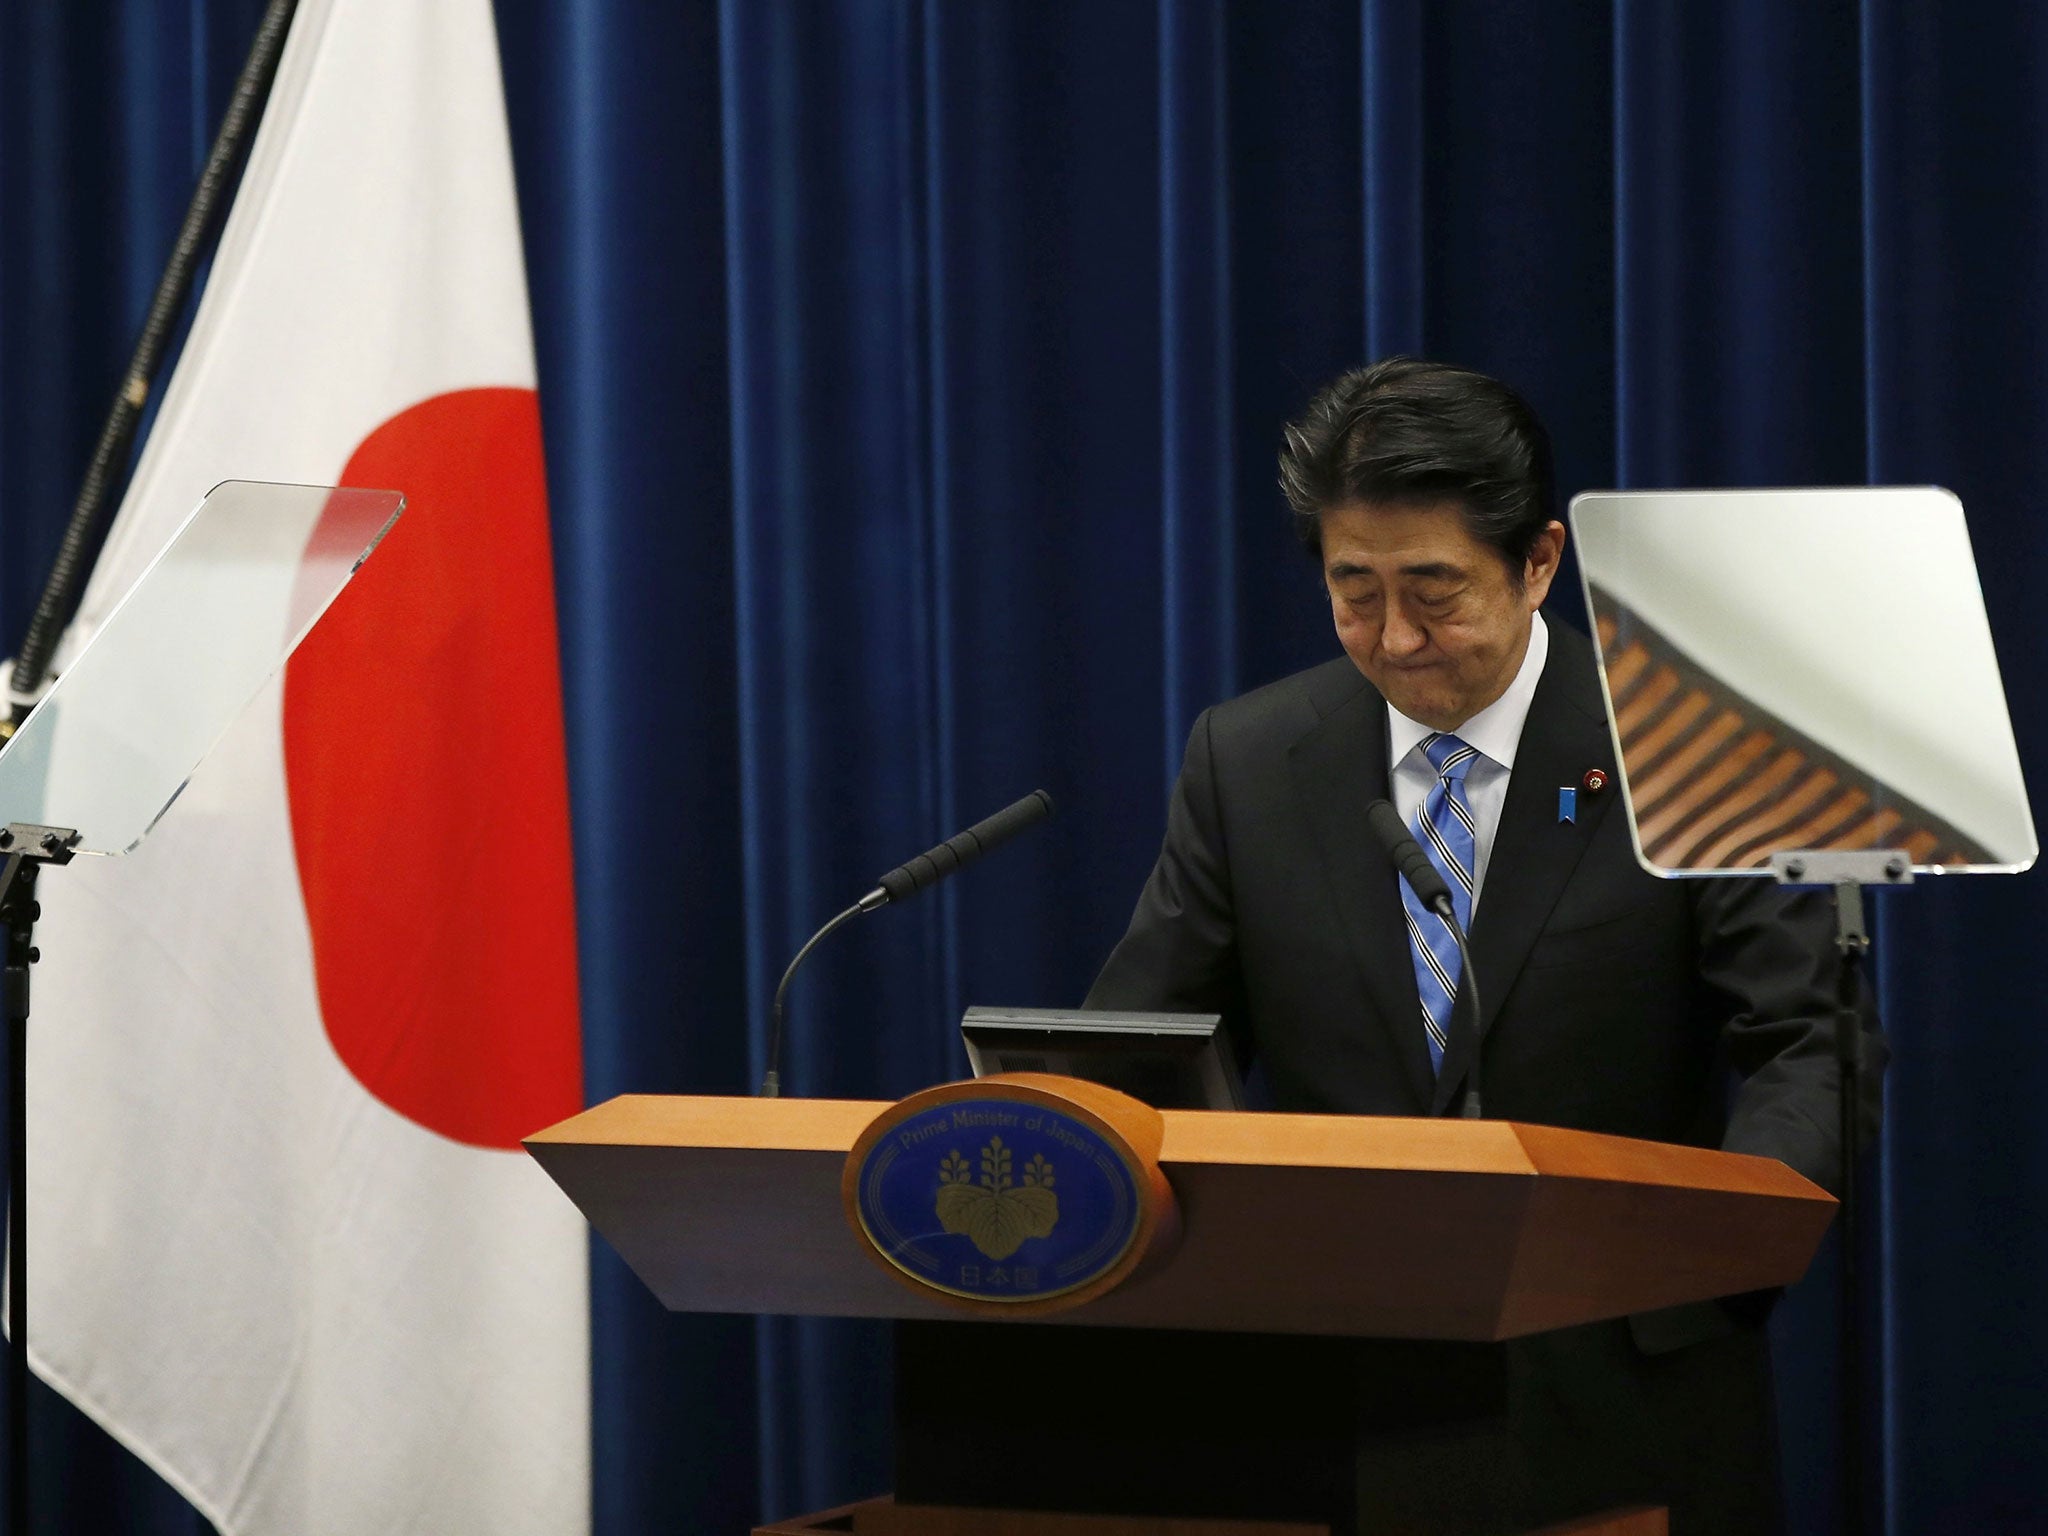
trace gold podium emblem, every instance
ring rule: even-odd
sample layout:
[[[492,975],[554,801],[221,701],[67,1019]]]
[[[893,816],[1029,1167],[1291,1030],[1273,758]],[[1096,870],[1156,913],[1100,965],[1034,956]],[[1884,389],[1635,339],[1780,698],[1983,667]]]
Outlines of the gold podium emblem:
[[[946,1233],[966,1235],[981,1253],[992,1260],[1007,1260],[1027,1238],[1049,1236],[1059,1219],[1053,1166],[1041,1155],[1034,1155],[1023,1169],[1021,1186],[1013,1183],[1011,1151],[997,1135],[981,1150],[981,1178],[974,1182],[969,1165],[956,1148],[941,1162],[936,1211]]]
[[[1157,1164],[1166,1129],[1162,1113],[1105,1086],[1043,1074],[1009,1074],[931,1087],[886,1108],[869,1122],[847,1156],[840,1188],[849,1221],[867,1254],[915,1291],[980,1315],[1034,1315],[1078,1307],[1110,1290],[1154,1254],[1162,1257],[1179,1229],[1171,1190]]]

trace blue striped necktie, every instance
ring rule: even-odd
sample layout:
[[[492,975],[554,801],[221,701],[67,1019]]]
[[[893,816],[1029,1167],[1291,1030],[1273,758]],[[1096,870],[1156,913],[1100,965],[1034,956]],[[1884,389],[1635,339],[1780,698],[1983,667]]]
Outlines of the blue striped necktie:
[[[1469,929],[1476,862],[1475,822],[1465,798],[1463,780],[1479,753],[1454,735],[1435,732],[1421,746],[1438,777],[1424,802],[1417,826],[1417,838],[1449,886],[1459,927]],[[1433,1069],[1440,1071],[1461,967],[1456,945],[1439,914],[1422,906],[1406,881],[1398,878]]]

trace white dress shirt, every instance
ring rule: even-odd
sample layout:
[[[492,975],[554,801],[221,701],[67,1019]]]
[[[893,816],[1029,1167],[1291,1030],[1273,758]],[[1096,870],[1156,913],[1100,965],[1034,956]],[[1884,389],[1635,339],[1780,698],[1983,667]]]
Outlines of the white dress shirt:
[[[1472,910],[1476,913],[1520,737],[1548,654],[1547,626],[1540,613],[1533,615],[1530,638],[1521,667],[1501,697],[1467,720],[1454,734],[1480,754],[1469,767],[1464,782],[1465,799],[1475,821],[1475,863]],[[1416,829],[1426,798],[1437,777],[1421,745],[1435,731],[1387,705],[1392,802],[1406,825]]]

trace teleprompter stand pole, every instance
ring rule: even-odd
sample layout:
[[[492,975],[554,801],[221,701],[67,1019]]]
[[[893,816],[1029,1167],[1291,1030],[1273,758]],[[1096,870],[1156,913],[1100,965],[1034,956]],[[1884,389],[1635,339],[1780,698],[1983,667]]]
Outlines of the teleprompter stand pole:
[[[1869,945],[1860,884],[1846,880],[1835,885],[1838,949],[1842,958],[1838,973],[1836,1048],[1838,1071],[1838,1125],[1842,1150],[1841,1179],[1840,1413],[1843,1531],[1858,1536],[1865,1530],[1863,1428],[1864,1364],[1861,1344],[1862,1296],[1857,1144],[1862,1059],[1861,1022],[1857,1012],[1858,980]]]
[[[1835,1047],[1838,1072],[1838,1131],[1841,1153],[1838,1226],[1840,1238],[1838,1406],[1841,1530],[1848,1536],[1861,1536],[1867,1528],[1864,1415],[1866,1377],[1862,1341],[1863,1302],[1858,1152],[1863,1046],[1859,1003],[1862,968],[1870,946],[1862,887],[1912,883],[1911,858],[1902,850],[1794,852],[1773,855],[1769,863],[1781,883],[1831,885],[1836,910],[1836,943],[1841,959],[1837,975]]]
[[[27,1095],[26,1088],[27,1024],[30,1008],[30,966],[40,957],[33,943],[33,927],[41,912],[35,894],[42,865],[69,863],[79,836],[74,830],[13,822],[0,830],[0,941],[5,943],[0,965],[0,1000],[4,1000],[10,1057],[9,1242],[8,1304],[9,1530],[24,1534],[29,1531],[30,1496],[28,1419],[29,1379],[27,1348]]]

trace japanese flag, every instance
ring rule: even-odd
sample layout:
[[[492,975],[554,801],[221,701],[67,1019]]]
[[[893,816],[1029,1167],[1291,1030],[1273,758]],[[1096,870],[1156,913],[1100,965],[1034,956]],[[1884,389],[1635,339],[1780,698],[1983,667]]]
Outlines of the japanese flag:
[[[82,859],[45,879],[30,1056],[30,1356],[35,1367],[231,1533],[574,1533],[589,1528],[587,1252],[582,1221],[516,1143],[582,1105],[564,743],[535,366],[490,0],[300,0],[270,102],[191,334],[65,650],[72,655],[209,488],[227,478],[398,489],[408,511],[274,685],[247,711],[141,848],[121,860]]]

